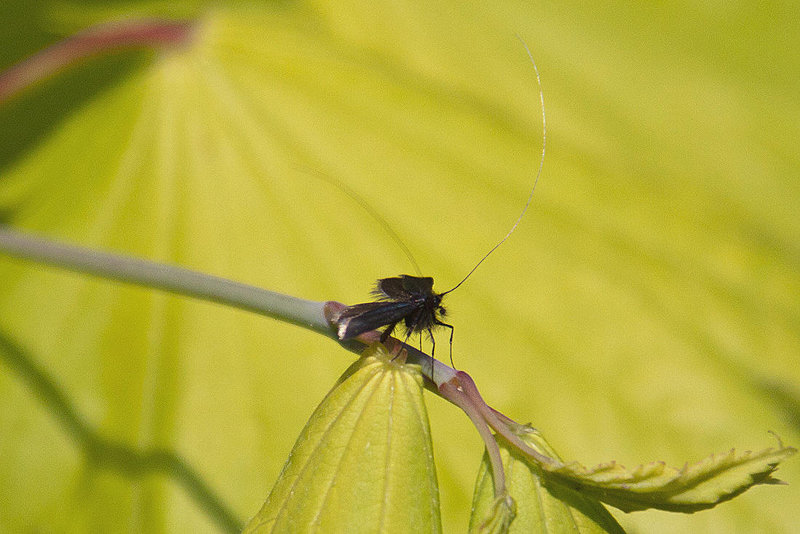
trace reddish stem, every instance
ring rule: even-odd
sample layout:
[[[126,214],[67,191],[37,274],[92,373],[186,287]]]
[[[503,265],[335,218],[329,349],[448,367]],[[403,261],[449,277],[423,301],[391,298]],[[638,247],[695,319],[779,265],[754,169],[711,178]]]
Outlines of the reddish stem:
[[[494,495],[496,499],[506,493],[505,474],[498,444],[482,413],[481,407],[474,402],[475,398],[465,391],[460,382],[461,376],[467,374],[459,371],[454,379],[443,384],[439,388],[439,392],[443,397],[462,409],[474,424],[484,442],[491,466],[494,485]]]
[[[186,42],[194,25],[192,22],[151,19],[142,19],[102,24],[85,30],[54,44],[0,73],[0,105],[28,87],[84,60],[90,57],[117,50],[145,47],[166,47]]]
[[[466,373],[462,371],[457,371],[457,377],[460,385],[464,393],[463,394],[470,399],[470,403],[478,409],[485,423],[512,445],[524,454],[534,459],[541,464],[551,466],[557,464],[555,460],[538,452],[526,444],[515,434],[510,430],[510,425],[519,425],[517,423],[500,412],[492,408],[484,401],[471,377]]]

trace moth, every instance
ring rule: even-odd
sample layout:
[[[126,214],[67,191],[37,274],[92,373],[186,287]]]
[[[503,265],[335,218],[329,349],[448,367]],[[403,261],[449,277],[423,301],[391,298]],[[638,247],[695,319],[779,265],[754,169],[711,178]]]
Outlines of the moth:
[[[339,316],[338,337],[342,340],[349,339],[383,326],[387,326],[380,336],[381,343],[385,342],[399,323],[404,323],[406,330],[406,340],[411,334],[427,332],[435,350],[435,340],[432,333],[433,329],[438,326],[449,328],[451,332],[451,345],[454,330],[453,326],[442,321],[447,312],[442,303],[443,296],[450,292],[436,293],[433,289],[433,278],[407,275],[395,277],[379,279],[372,293],[379,300],[346,307]]]
[[[385,342],[399,324],[403,324],[406,330],[405,343],[412,334],[427,333],[432,343],[431,357],[435,349],[435,339],[432,332],[438,327],[450,328],[450,360],[453,365],[452,350],[454,327],[442,320],[446,315],[446,310],[442,303],[443,297],[461,286],[494,251],[507,240],[516,229],[523,218],[531,202],[543,168],[546,144],[546,123],[543,91],[537,66],[529,49],[523,40],[523,45],[533,66],[539,90],[542,125],[542,150],[537,173],[525,205],[512,227],[504,237],[487,252],[458,284],[449,290],[439,293],[433,290],[433,277],[414,276],[405,274],[394,277],[379,279],[372,293],[377,300],[346,307],[339,315],[337,322],[337,335],[340,340],[350,339],[366,332],[386,327],[381,334],[380,341]],[[393,236],[409,257],[416,268],[416,263],[407,248],[392,231]],[[387,225],[377,216],[381,223]]]

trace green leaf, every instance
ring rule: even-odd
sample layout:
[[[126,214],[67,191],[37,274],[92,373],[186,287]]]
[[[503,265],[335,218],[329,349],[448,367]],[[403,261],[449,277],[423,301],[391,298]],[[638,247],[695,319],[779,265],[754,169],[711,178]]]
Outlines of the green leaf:
[[[602,506],[600,501],[627,512],[638,511],[651,508],[676,512],[690,513],[710,508],[735,497],[758,484],[784,484],[771,476],[779,463],[796,453],[796,449],[784,446],[739,454],[732,450],[725,454],[711,456],[693,465],[686,464],[682,469],[669,468],[662,462],[656,462],[630,470],[614,462],[587,468],[575,462],[563,464],[538,430],[520,424],[512,430],[529,446],[538,452],[556,460],[551,464],[541,464],[500,439],[501,453],[507,477],[506,484],[508,495],[496,499],[493,494],[492,474],[487,454],[482,462],[475,491],[471,529],[477,532],[623,532],[622,528]],[[512,499],[517,503],[513,514],[501,512],[512,508],[502,505]],[[508,520],[517,516],[513,523]]]
[[[489,463],[485,460],[482,465],[479,475],[479,485],[476,489],[476,493],[473,505],[470,528],[470,533],[491,534],[504,534],[508,532],[517,514],[516,502],[507,492],[491,500],[488,495],[493,491]],[[483,505],[488,502],[488,509]]]
[[[422,397],[422,380],[417,367],[396,363],[382,345],[376,345],[349,369],[316,410],[299,437],[279,478],[259,513],[249,523],[244,532],[437,532],[441,530],[438,493],[427,415]]]
[[[547,470],[553,480],[577,491],[628,512],[651,508],[688,513],[710,508],[729,500],[756,485],[763,484],[783,484],[772,476],[778,464],[794,454],[797,449],[781,446],[777,448],[771,448],[756,452],[737,453],[732,449],[728,453],[713,455],[693,465],[686,464],[683,468],[670,468],[660,461],[630,469],[613,462],[588,468],[576,463],[571,463]]]
[[[506,476],[507,495],[495,499],[490,463],[486,454],[483,458],[476,483],[469,531],[477,533],[548,533],[552,534],[569,533],[620,533],[624,531],[607,510],[593,496],[571,490],[564,486],[551,484],[540,466],[500,439],[501,453]],[[558,458],[539,433],[532,429],[520,433],[525,442],[543,454],[553,458]],[[512,499],[515,505],[508,504]]]

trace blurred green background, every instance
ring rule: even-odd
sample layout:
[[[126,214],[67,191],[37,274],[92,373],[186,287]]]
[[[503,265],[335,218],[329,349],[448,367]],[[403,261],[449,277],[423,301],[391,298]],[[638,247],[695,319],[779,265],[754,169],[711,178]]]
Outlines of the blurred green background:
[[[441,290],[452,287],[510,227],[526,199],[539,159],[541,136],[536,79],[517,34],[528,42],[542,75],[549,124],[546,166],[531,209],[517,232],[463,287],[448,297],[456,365],[472,375],[488,402],[511,417],[538,427],[564,458],[590,464],[613,460],[630,466],[659,459],[678,466],[733,447],[758,449],[774,445],[773,430],[790,446],[800,444],[800,230],[797,138],[800,131],[800,20],[792,3],[704,3],[614,4],[503,2],[345,2],[195,3],[178,11],[167,2],[10,2],[0,6],[0,66],[5,68],[42,47],[92,24],[127,16],[196,17],[197,32],[189,46],[163,53],[122,53],[90,62],[47,82],[0,108],[0,220],[17,227],[76,243],[169,262],[314,300],[364,301],[375,278],[412,271],[402,253],[376,221],[318,171],[356,191],[386,218]],[[307,417],[353,358],[326,338],[249,314],[0,257],[0,331],[82,419],[103,436],[133,450],[166,449],[179,454],[241,522],[258,511]],[[99,464],[65,429],[52,399],[43,399],[5,343],[0,365],[0,531],[215,531],[220,524],[172,478],[160,472],[131,472]],[[688,516],[655,512],[615,515],[630,532],[796,532],[796,506],[800,499],[800,461],[791,460],[776,474],[790,486],[757,488],[716,509]],[[432,395],[428,398],[446,532],[464,532],[482,445],[465,415]]]

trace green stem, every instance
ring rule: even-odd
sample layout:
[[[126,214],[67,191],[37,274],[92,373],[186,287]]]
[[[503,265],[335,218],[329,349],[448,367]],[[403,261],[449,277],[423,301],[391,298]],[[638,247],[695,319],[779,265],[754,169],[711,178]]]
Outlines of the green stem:
[[[284,321],[336,338],[325,316],[324,309],[325,303],[301,299],[180,267],[156,262],[93,250],[78,246],[59,243],[14,230],[0,224],[0,251],[12,256],[48,264],[65,269],[162,290],[240,308]]]

